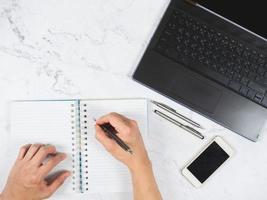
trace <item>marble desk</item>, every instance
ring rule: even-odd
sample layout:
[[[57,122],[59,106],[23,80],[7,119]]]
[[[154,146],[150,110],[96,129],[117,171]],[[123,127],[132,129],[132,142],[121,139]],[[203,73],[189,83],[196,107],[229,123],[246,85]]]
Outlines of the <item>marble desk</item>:
[[[162,193],[164,200],[238,200],[262,200],[267,199],[266,189],[267,185],[267,133],[262,135],[258,143],[254,143],[249,141],[178,104],[138,84],[131,79],[131,75],[139,60],[169,1],[167,0],[12,0],[0,0],[0,141],[0,188],[2,189],[7,176],[7,170],[5,160],[8,136],[8,117],[7,102],[12,99],[54,99],[77,98],[148,98],[164,102],[176,108],[180,112],[205,126],[204,134],[207,138],[202,141],[155,116],[151,115],[148,147],[158,184]],[[216,135],[220,135],[232,145],[236,152],[233,158],[211,179],[201,189],[195,189],[181,174],[181,169],[204,145]],[[122,194],[99,194],[64,196],[64,194],[56,194],[53,199],[123,200],[132,199],[131,194],[124,193]]]

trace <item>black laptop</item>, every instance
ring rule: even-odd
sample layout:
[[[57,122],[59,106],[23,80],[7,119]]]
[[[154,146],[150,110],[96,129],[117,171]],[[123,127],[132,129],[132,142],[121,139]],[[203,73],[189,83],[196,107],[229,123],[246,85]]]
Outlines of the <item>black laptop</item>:
[[[223,0],[224,1],[206,0],[189,1],[179,0],[172,0],[165,13],[150,43],[133,76],[135,80],[209,118],[235,132],[253,141],[257,140],[267,120],[267,14],[263,1]]]

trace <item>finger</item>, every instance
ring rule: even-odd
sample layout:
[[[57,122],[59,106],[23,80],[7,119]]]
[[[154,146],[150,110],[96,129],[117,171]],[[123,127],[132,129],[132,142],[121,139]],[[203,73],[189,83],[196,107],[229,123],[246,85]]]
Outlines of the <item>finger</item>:
[[[52,170],[53,169],[61,162],[67,158],[65,157],[67,157],[65,153],[57,153],[57,154],[51,157],[45,164],[41,166],[40,171],[41,169],[41,175],[42,173],[43,177],[47,176]]]
[[[104,146],[106,150],[112,153],[114,153],[114,152],[118,147],[117,143],[113,140],[111,139],[107,136],[106,136],[105,132],[101,129],[99,125],[97,125],[95,126],[96,132],[96,139]]]
[[[26,160],[31,160],[42,146],[44,145],[42,144],[34,144],[32,145],[31,145],[26,154],[24,158]]]
[[[56,154],[57,153],[56,150],[55,146],[51,145],[45,145],[41,147],[36,154],[32,160],[38,165],[41,165],[46,158],[50,155]]]
[[[65,171],[60,173],[50,182],[52,183],[49,183],[45,196],[45,198],[49,197],[60,187],[71,174],[69,171]]]
[[[111,113],[109,114],[108,114],[104,116],[103,116],[96,121],[97,125],[98,124],[110,123],[119,133],[122,132],[129,127],[129,121],[131,121],[127,118],[117,113]]]
[[[108,123],[108,122],[117,120],[125,123],[126,122],[130,120],[131,119],[129,119],[124,116],[120,114],[115,112],[111,112],[111,113],[105,115],[101,117],[97,120],[97,122],[104,123]]]
[[[31,145],[32,144],[29,144],[22,146],[20,149],[17,159],[20,160],[24,158]]]

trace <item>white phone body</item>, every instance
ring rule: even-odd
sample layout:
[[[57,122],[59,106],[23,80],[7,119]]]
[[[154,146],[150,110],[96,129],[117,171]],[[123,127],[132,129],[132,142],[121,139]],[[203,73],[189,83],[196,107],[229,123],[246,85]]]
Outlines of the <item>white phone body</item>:
[[[228,154],[229,157],[217,168],[223,167],[222,166],[233,156],[234,152],[230,145],[225,142],[221,137],[217,136],[210,142],[209,142],[203,150],[195,156],[195,158],[190,162],[182,169],[182,173],[185,178],[186,176],[186,178],[193,186],[198,187],[202,186],[218,169],[216,169],[202,184],[194,174],[190,172],[188,168],[203,152],[214,142],[216,142],[224,152]]]

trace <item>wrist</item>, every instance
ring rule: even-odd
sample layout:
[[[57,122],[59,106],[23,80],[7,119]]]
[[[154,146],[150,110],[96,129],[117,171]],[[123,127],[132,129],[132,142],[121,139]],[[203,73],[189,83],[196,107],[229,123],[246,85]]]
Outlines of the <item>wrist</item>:
[[[140,161],[133,164],[134,165],[129,168],[132,175],[137,174],[143,173],[147,173],[147,172],[152,170],[152,164],[150,160],[149,159],[145,159],[145,160]]]
[[[0,200],[20,200],[18,198],[13,196],[12,194],[5,191],[3,191],[0,195]]]
[[[140,148],[135,148],[137,149],[133,155],[132,154],[133,158],[132,161],[128,167],[129,167],[131,173],[136,173],[140,171],[146,171],[151,168],[152,168],[152,165],[147,152],[145,148],[144,149]]]

